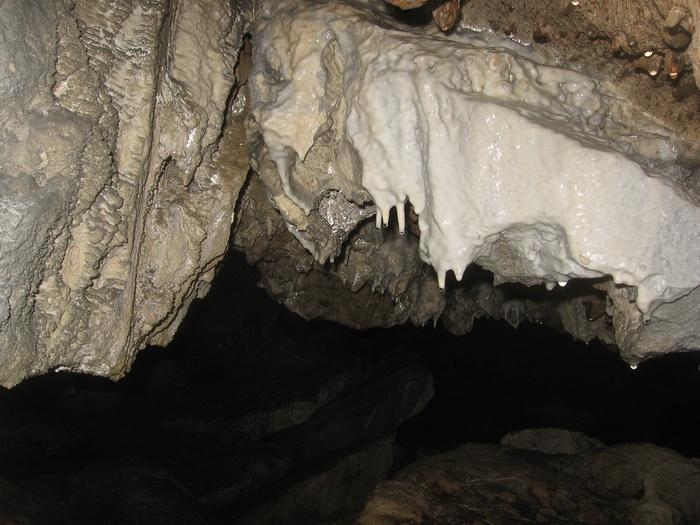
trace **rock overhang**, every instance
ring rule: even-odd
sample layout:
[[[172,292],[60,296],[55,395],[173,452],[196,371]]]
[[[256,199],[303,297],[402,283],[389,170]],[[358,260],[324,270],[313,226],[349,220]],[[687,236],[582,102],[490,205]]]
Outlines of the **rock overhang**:
[[[677,338],[662,339],[678,309],[690,309],[700,280],[699,209],[677,181],[693,176],[692,171],[666,158],[643,156],[644,147],[630,140],[618,140],[620,127],[657,145],[653,151],[672,151],[684,139],[650,119],[623,119],[619,101],[590,76],[559,64],[534,50],[506,39],[460,30],[447,37],[430,28],[419,33],[390,20],[380,11],[348,2],[310,4],[291,2],[259,3],[253,69],[251,134],[260,138],[250,152],[273,162],[281,183],[263,177],[286,221],[322,263],[331,252],[314,247],[324,242],[303,224],[318,200],[309,190],[309,175],[299,166],[331,130],[336,148],[353,150],[361,161],[352,172],[334,169],[333,159],[327,159],[328,175],[318,193],[350,186],[363,200],[347,199],[348,205],[364,206],[367,196],[376,207],[376,226],[387,225],[390,210],[395,209],[400,233],[405,229],[405,206],[407,201],[417,216],[421,259],[435,268],[441,289],[450,270],[460,279],[468,265],[475,262],[494,272],[495,281],[565,286],[570,279],[611,276],[609,313],[633,320],[635,339],[624,348],[626,359],[633,365],[645,356],[680,349]],[[691,329],[682,338],[685,350],[698,347]],[[656,309],[661,330],[648,328]],[[652,341],[638,334],[653,331]],[[612,299],[623,294],[628,302]]]

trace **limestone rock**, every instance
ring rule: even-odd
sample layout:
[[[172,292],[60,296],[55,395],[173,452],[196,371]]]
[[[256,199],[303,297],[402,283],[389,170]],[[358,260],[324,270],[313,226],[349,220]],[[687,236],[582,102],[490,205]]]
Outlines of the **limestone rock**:
[[[477,0],[464,5],[461,24],[476,29],[488,28],[505,33],[518,41],[531,43],[538,42],[554,49],[569,60],[579,60],[587,47],[595,50],[590,58],[589,69],[611,72],[611,79],[624,94],[625,98],[643,106],[652,106],[656,115],[664,120],[667,126],[673,127],[672,109],[659,107],[659,97],[672,99],[673,84],[653,81],[657,75],[675,80],[685,75],[700,86],[699,40],[695,30],[700,12],[700,6],[692,0],[622,0],[604,3],[584,0],[575,0],[568,2],[525,0],[505,9],[483,0]],[[685,128],[697,139],[696,131]],[[620,69],[627,71],[623,74],[617,73]]]
[[[234,70],[241,47],[244,21],[240,5],[221,1],[203,3],[124,0],[63,2],[44,0],[37,2],[4,2],[1,8],[3,18],[0,128],[0,225],[0,384],[13,385],[24,377],[56,369],[78,370],[118,378],[127,370],[136,352],[147,344],[168,342],[192,299],[205,292],[226,246],[236,198],[247,173],[242,123],[247,98],[242,90],[231,96],[236,79]],[[233,103],[228,124],[223,121],[230,95]]]
[[[446,31],[453,27],[459,16],[461,3],[461,0],[437,0],[429,3],[433,17],[437,25],[444,31]],[[414,9],[422,6],[426,4],[428,0],[385,0],[389,3],[403,9]]]
[[[298,457],[304,460],[317,459],[336,449],[345,449],[367,440],[381,437],[391,432],[403,421],[420,412],[434,395],[432,378],[420,362],[417,355],[404,349],[396,349],[381,358],[358,386],[332,399],[305,423],[281,433],[279,437],[281,443],[303,451]]]
[[[262,271],[262,283],[274,299],[307,319],[320,318],[331,320],[359,329],[400,324],[410,321],[418,325],[437,320],[444,307],[444,299],[438,288],[434,272],[420,260],[416,235],[407,232],[401,236],[395,229],[377,230],[373,223],[365,221],[349,235],[343,259],[322,266],[288,229],[285,222],[268,200],[266,188],[258,178],[252,178],[241,196],[241,205],[232,241],[235,248],[245,253],[248,260]]]
[[[365,3],[361,13],[339,1],[312,13],[303,3],[162,0],[7,1],[0,6],[0,384],[13,385],[25,377],[63,368],[116,378],[123,376],[138,350],[149,344],[167,345],[193,299],[205,294],[228,243],[231,222],[237,230],[233,243],[263,270],[263,283],[279,302],[308,318],[321,317],[359,328],[443,321],[456,333],[467,331],[479,315],[506,317],[516,325],[522,318],[545,322],[585,340],[596,337],[620,347],[622,357],[632,365],[652,356],[700,347],[696,328],[700,294],[678,275],[696,274],[697,260],[690,249],[682,271],[669,262],[667,247],[692,244],[693,220],[678,219],[686,227],[655,230],[655,216],[692,215],[700,204],[700,126],[698,3],[692,0],[524,1],[509,6],[483,0],[427,3],[441,27],[451,24],[461,4],[458,24],[445,35],[434,27],[421,28],[383,2]],[[562,126],[583,145],[630,159],[653,176],[642,180],[655,188],[636,194],[639,183],[624,184],[615,169],[604,170],[619,187],[599,191],[585,215],[627,252],[642,237],[662,240],[667,246],[649,259],[657,266],[642,271],[643,264],[630,264],[629,273],[647,272],[652,283],[645,289],[614,265],[603,271],[585,254],[567,253],[558,228],[530,226],[490,232],[479,256],[441,265],[438,254],[449,242],[429,243],[437,230],[467,231],[476,221],[427,220],[439,194],[461,209],[496,209],[463,199],[477,191],[441,192],[439,183],[423,182],[416,186],[431,189],[425,203],[406,202],[410,170],[386,164],[392,155],[402,161],[414,158],[420,133],[429,119],[433,127],[419,141],[426,151],[444,134],[456,136],[425,157],[425,170],[437,162],[443,180],[466,147],[483,139],[486,125],[444,128],[432,116],[450,110],[459,99],[450,89],[439,91],[435,69],[451,68],[458,91],[473,94],[464,79],[480,84],[457,62],[452,45],[471,38],[486,90],[516,122],[535,122],[544,144],[556,139]],[[349,48],[381,53],[394,44],[404,49],[426,46],[420,62],[428,69],[416,76],[415,63],[381,88],[362,79],[378,72],[361,65]],[[303,40],[323,52],[286,54],[265,43],[276,34],[275,46],[331,5],[359,23],[339,29],[335,38]],[[394,141],[412,86],[427,87],[427,99],[438,96],[445,104],[423,113],[414,131]],[[544,299],[538,284],[617,273],[617,283],[604,280]],[[446,291],[439,290],[447,267],[459,274],[473,261],[494,273],[459,284],[448,278]],[[530,258],[563,250],[554,258],[567,264],[532,272],[537,265]],[[616,234],[615,227],[633,215],[643,224],[633,234]],[[674,200],[674,213],[651,204],[651,196],[664,191]],[[393,114],[385,103],[358,113],[358,105],[396,95]],[[301,90],[285,77],[282,59],[296,66]],[[516,280],[530,286],[528,293],[513,293],[499,284]],[[532,117],[521,103],[547,102],[549,109]],[[258,174],[247,188],[233,217],[250,165]],[[392,139],[364,141],[362,126]],[[392,184],[372,184],[372,173],[390,173]],[[274,145],[269,132],[279,138],[303,121],[307,124]],[[481,147],[464,155],[486,166]],[[370,223],[372,215],[391,225],[377,232]],[[575,82],[556,81],[556,72],[566,71]],[[534,85],[526,78],[531,64],[539,73]],[[374,37],[365,39],[352,33],[366,27]],[[375,157],[367,156],[367,148],[385,152]],[[426,2],[399,2],[406,9]],[[650,294],[663,302],[647,305]]]
[[[462,25],[451,39],[406,27],[378,12],[368,14],[340,2],[309,13],[292,0],[286,3],[260,4],[254,16],[259,44],[253,51],[252,112],[248,123],[253,163],[288,228],[322,265],[331,255],[331,267],[323,270],[277,243],[274,264],[263,263],[264,282],[274,297],[308,318],[321,316],[359,327],[436,320],[447,303],[447,322],[458,331],[468,328],[474,316],[490,315],[549,320],[587,341],[594,337],[618,344],[623,358],[634,366],[644,359],[662,353],[700,348],[694,329],[698,284],[696,227],[700,194],[695,184],[700,148],[695,135],[685,136],[671,118],[651,119],[640,105],[617,98],[626,91],[605,79],[600,82],[560,63],[546,48],[530,48],[488,35],[474,36]],[[461,280],[468,265],[475,262],[494,273],[493,285],[509,282],[565,286],[570,280],[612,276],[614,282],[596,282],[606,298],[590,290],[550,307],[524,296],[507,304],[502,293],[472,282],[451,287],[446,294],[430,290],[422,260],[436,268],[439,287],[443,289],[449,269]],[[329,236],[327,222],[319,219],[319,204],[331,191],[348,210],[364,206],[367,191],[376,206],[376,224],[387,226],[394,208],[399,235],[405,231],[407,214],[411,236],[372,235],[361,220],[374,211],[356,214],[357,220],[341,221],[340,235]],[[336,276],[356,293],[368,282],[380,293],[388,292],[399,309],[385,306],[365,316],[346,315],[354,307],[336,308],[325,293],[309,291],[332,288],[340,303],[356,303],[338,288]],[[381,264],[382,250],[366,249],[391,241],[391,265]],[[347,94],[339,98],[339,77]],[[682,315],[681,329],[670,327]],[[244,240],[238,246],[251,253]],[[624,1],[618,14],[626,16]],[[344,251],[343,261],[332,260]]]
[[[627,444],[569,454],[552,456],[533,452],[481,444],[466,444],[449,453],[422,458],[398,473],[393,479],[379,483],[356,524],[418,524],[422,523],[445,524],[482,522],[503,523],[534,522],[540,523],[557,522],[613,524],[621,523],[644,524],[695,523],[700,517],[700,509],[697,496],[700,492],[700,471],[694,463],[670,450],[646,444]]]
[[[342,459],[330,462],[314,475],[300,481],[287,489],[275,499],[248,514],[236,522],[237,525],[316,523],[322,523],[332,516],[345,515],[360,510],[358,503],[364,501],[371,492],[378,480],[384,478],[392,463],[392,435],[360,447]]]

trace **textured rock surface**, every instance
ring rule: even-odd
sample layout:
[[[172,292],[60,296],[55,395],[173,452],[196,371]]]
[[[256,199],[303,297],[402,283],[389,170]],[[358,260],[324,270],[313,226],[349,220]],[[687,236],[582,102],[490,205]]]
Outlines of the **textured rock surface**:
[[[371,281],[375,291],[389,291],[394,304],[365,322],[384,317],[383,325],[438,318],[446,303],[448,323],[460,332],[482,313],[540,320],[551,316],[584,341],[596,337],[619,344],[622,356],[632,365],[655,354],[700,348],[695,332],[698,275],[696,231],[698,194],[696,183],[699,147],[693,135],[662,112],[656,120],[644,114],[645,106],[622,98],[630,84],[614,82],[607,69],[599,86],[590,76],[545,64],[566,65],[545,48],[527,48],[493,36],[411,37],[341,3],[302,14],[302,4],[291,2],[259,5],[254,15],[258,41],[253,50],[252,110],[249,129],[252,159],[288,228],[322,264],[331,257],[331,268],[315,279],[313,263],[289,254],[290,264],[270,266],[266,283],[273,295],[307,317],[344,318],[322,310],[330,303],[326,293],[314,301],[312,289],[324,288],[322,281],[351,283],[354,292]],[[421,260],[435,266],[441,287],[450,268],[460,279],[468,263],[475,262],[494,272],[494,284],[511,281],[565,285],[571,278],[613,276],[613,282],[597,282],[606,299],[591,289],[553,307],[525,299],[504,305],[502,292],[473,282],[450,287],[446,295],[431,290]],[[411,235],[404,241],[390,231],[369,240],[369,229],[352,230],[365,217],[366,189],[377,206],[377,224],[388,224],[390,211],[395,206],[399,231],[404,231],[407,213]],[[320,202],[332,191],[338,216],[353,220],[329,221],[322,217]],[[243,239],[237,242],[255,261],[264,259],[266,249]],[[392,243],[392,265],[377,263],[375,246]],[[362,162],[338,161],[356,151]],[[326,235],[331,223],[338,225],[339,237]],[[277,262],[282,252],[280,242],[274,242]],[[618,75],[624,75],[626,64],[616,64]],[[339,99],[339,77],[347,93]],[[332,264],[344,248],[344,260]],[[400,286],[382,286],[389,278]]]
[[[379,483],[356,524],[361,525],[419,524],[506,523],[552,523],[649,524],[695,523],[699,520],[700,469],[697,464],[669,450],[646,444],[629,444],[566,455],[554,455],[482,444],[466,444],[451,452],[421,459],[404,469],[391,480]]]
[[[625,94],[624,98],[651,110],[669,125],[687,126],[687,120],[675,117],[677,104],[663,108],[659,99],[683,98],[684,83],[652,82],[658,74],[676,82],[687,72],[687,80],[700,85],[700,39],[695,36],[700,10],[698,3],[692,0],[621,0],[613,2],[601,2],[582,0],[568,2],[528,0],[501,5],[482,0],[465,3],[462,13],[462,23],[475,29],[493,29],[511,36],[519,41],[544,44],[568,59],[587,63],[589,69],[596,70],[618,86]],[[697,138],[697,128],[692,126],[685,129]],[[631,74],[633,69],[645,72],[647,76]]]
[[[599,448],[604,448],[605,446],[599,439],[591,438],[580,432],[554,428],[545,428],[541,429],[528,429],[510,433],[501,439],[501,445],[512,447],[520,449],[537,451],[546,454],[576,454],[585,450]]]
[[[120,0],[64,2],[47,0],[2,2],[0,97],[0,344],[0,383],[11,386],[24,377],[56,368],[78,370],[118,378],[128,368],[136,352],[147,344],[168,342],[192,299],[205,292],[226,246],[235,202],[249,168],[242,155],[245,96],[232,94],[238,53],[242,45],[243,20],[240,8],[225,1],[187,2]],[[233,103],[225,126],[224,118],[227,101]]]
[[[421,242],[425,242],[424,214],[399,206],[389,228],[375,231],[370,218],[377,211],[362,178],[365,167],[347,139],[347,66],[339,41],[330,41],[318,64],[305,64],[305,75],[323,89],[305,92],[288,109],[281,126],[297,121],[304,104],[318,103],[329,109],[311,133],[297,136],[309,147],[303,162],[282,148],[271,155],[264,143],[260,106],[273,104],[277,93],[260,89],[270,79],[260,67],[252,72],[257,108],[250,119],[245,83],[250,65],[238,60],[245,30],[250,30],[254,48],[272,12],[265,12],[265,2],[104,0],[97,2],[5,1],[0,7],[0,384],[13,385],[27,376],[62,368],[119,378],[145,344],[167,344],[192,300],[208,290],[216,265],[227,246],[234,208],[248,171],[246,143],[251,147],[249,161],[259,176],[247,186],[236,219],[235,243],[263,271],[263,285],[279,301],[306,317],[334,319],[352,327],[388,326],[405,322],[423,324],[441,318],[456,334],[470,329],[473,319],[486,315],[504,317],[514,324],[533,318],[589,340],[596,337],[619,346],[630,365],[655,354],[697,348],[698,291],[658,308],[647,326],[634,301],[640,301],[635,289],[602,281],[547,295],[533,286],[528,293],[512,292],[494,285],[493,278],[471,268],[462,284],[448,281],[445,293],[438,289],[435,272],[421,260]],[[496,35],[482,36],[484,41],[515,48],[515,41],[529,45],[528,53],[549,64],[567,66],[595,78],[609,110],[602,132],[635,158],[644,158],[664,171],[690,207],[699,205],[698,166],[700,166],[700,97],[697,85],[700,42],[696,35],[698,4],[692,0],[522,1],[508,4],[476,0],[464,3],[454,31],[494,29]],[[458,2],[427,2],[419,14],[386,8],[399,16],[389,24],[414,31],[433,15],[441,26],[452,19]],[[480,261],[496,275],[496,285],[523,259],[506,238],[495,244],[488,262]],[[601,222],[611,222],[611,207],[591,210]],[[286,20],[288,32],[298,29],[302,17]],[[395,220],[405,222],[406,233],[400,236]],[[612,199],[624,203],[624,187]],[[425,2],[399,2],[408,8]],[[311,65],[324,73],[314,78]],[[436,27],[424,31],[436,37]]]

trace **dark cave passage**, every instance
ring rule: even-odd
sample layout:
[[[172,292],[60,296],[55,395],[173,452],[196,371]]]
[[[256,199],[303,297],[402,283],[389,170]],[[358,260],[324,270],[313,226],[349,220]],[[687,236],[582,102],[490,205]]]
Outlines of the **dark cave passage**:
[[[580,431],[609,445],[627,442],[648,442],[672,449],[687,457],[700,457],[700,371],[700,354],[677,354],[646,362],[633,371],[613,352],[599,343],[585,344],[537,324],[525,323],[516,329],[502,321],[479,319],[471,333],[456,338],[441,327],[400,327],[359,332],[325,321],[305,321],[269,299],[257,285],[258,275],[239,254],[230,254],[209,295],[194,305],[169,348],[150,348],[140,354],[128,376],[115,384],[103,378],[60,373],[30,379],[11,390],[0,390],[0,482],[11,481],[30,506],[41,500],[59,506],[43,516],[68,515],[67,523],[136,523],[120,503],[104,503],[105,494],[119,493],[118,502],[148,493],[150,518],[177,511],[182,518],[164,518],[153,523],[284,523],[284,509],[262,519],[256,508],[270,508],[270,497],[282,508],[301,497],[289,487],[302,486],[319,471],[337,471],[339,451],[354,458],[367,455],[366,463],[390,473],[421,456],[469,442],[496,443],[508,432],[529,428],[555,427]],[[409,412],[418,399],[396,401],[391,385],[398,391],[421,382],[421,364],[432,373],[435,394],[422,411],[411,418]],[[374,486],[355,471],[341,475],[342,483],[354,485],[357,499]],[[323,523],[316,508],[306,514],[297,508],[293,523]],[[324,515],[343,518],[343,510],[322,511]],[[386,450],[372,456],[367,447]],[[124,479],[139,479],[134,488]],[[35,523],[61,523],[48,518]],[[116,490],[106,480],[121,484]]]
[[[397,443],[413,452],[422,448],[446,450],[465,442],[497,443],[506,433],[526,428],[556,427],[580,431],[609,445],[627,442],[648,442],[667,447],[689,457],[700,457],[700,429],[693,423],[700,420],[700,353],[678,353],[646,361],[633,370],[612,349],[595,340],[587,344],[536,323],[525,322],[515,329],[504,320],[478,319],[472,332],[456,337],[439,326],[406,326],[360,332],[332,323],[318,320],[306,321],[270,300],[264,291],[254,286],[258,279],[255,271],[246,266],[239,254],[233,254],[234,259],[218,277],[217,288],[191,313],[174,342],[164,353],[175,351],[185,358],[197,358],[198,364],[191,369],[207,377],[242,365],[235,363],[293,351],[295,346],[319,346],[335,353],[375,359],[396,347],[415,351],[432,374],[436,394],[423,411],[399,427]],[[246,299],[240,304],[230,298],[243,295]],[[259,352],[262,344],[268,352]]]
[[[502,321],[482,319],[475,323],[474,331],[462,337],[455,337],[438,329],[429,334],[430,348],[420,352],[421,358],[433,375],[436,395],[424,410],[399,428],[397,442],[413,451],[421,447],[445,450],[466,442],[496,443],[508,432],[528,428],[555,427],[578,431],[612,445],[627,442],[648,442],[673,449],[688,457],[700,456],[700,431],[694,423],[700,416],[700,357],[697,353],[670,355],[643,363],[633,370],[609,349],[596,341],[586,344],[535,323],[523,323],[517,329]]]

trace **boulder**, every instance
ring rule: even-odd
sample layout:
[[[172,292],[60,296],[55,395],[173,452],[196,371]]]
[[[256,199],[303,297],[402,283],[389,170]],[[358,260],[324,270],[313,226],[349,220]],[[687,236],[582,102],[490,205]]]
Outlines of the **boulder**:
[[[696,463],[670,450],[648,444],[627,444],[576,451],[569,444],[583,440],[582,436],[571,434],[563,440],[565,431],[548,430],[549,439],[538,443],[535,448],[544,448],[548,453],[531,451],[531,432],[507,437],[509,443],[523,437],[527,449],[472,443],[463,445],[450,452],[421,458],[402,470],[392,479],[379,483],[358,519],[356,525],[491,523],[540,523],[655,524],[696,523],[700,517],[700,468]],[[564,440],[570,443],[561,447]]]

